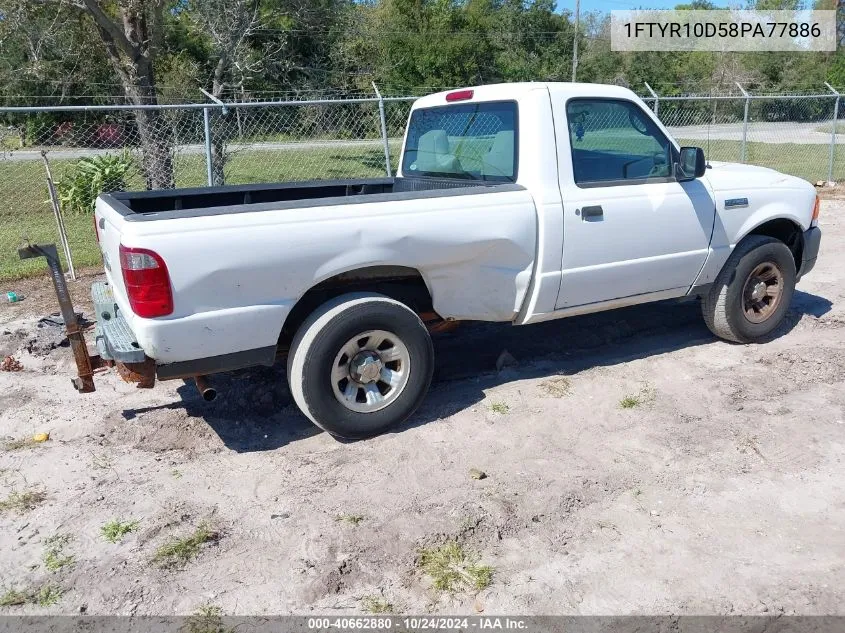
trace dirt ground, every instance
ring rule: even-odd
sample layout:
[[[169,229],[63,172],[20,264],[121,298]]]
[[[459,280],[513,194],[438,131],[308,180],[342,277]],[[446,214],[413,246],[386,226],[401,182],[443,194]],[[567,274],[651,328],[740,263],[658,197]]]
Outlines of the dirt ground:
[[[111,372],[97,377],[97,393],[78,396],[71,387],[72,358],[54,328],[36,326],[54,307],[47,278],[14,283],[10,288],[27,296],[23,303],[0,306],[0,356],[11,353],[24,366],[20,372],[0,372],[0,603],[25,602],[0,608],[0,613],[186,614],[211,603],[227,614],[360,613],[388,608],[401,613],[522,614],[843,614],[845,593],[845,201],[824,201],[822,252],[816,269],[800,284],[785,326],[766,344],[742,346],[717,341],[707,332],[694,302],[644,306],[522,328],[473,324],[437,339],[438,373],[429,398],[415,417],[396,431],[371,440],[343,444],[310,425],[290,401],[282,367],[214,377],[222,397],[204,404],[192,385],[178,380],[140,391]],[[420,566],[420,552],[451,541],[494,571],[488,587],[440,592]],[[160,547],[205,525],[208,529],[191,560],[163,566]],[[105,523],[118,519],[135,528],[112,544],[100,534]],[[75,298],[91,317],[85,297],[93,272],[74,285]],[[496,360],[506,349],[516,362],[496,372]],[[51,435],[44,444],[24,441],[40,431]]]

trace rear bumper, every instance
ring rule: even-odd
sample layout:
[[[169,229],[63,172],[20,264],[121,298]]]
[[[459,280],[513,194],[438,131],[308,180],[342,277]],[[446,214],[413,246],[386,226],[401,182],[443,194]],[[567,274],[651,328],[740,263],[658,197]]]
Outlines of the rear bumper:
[[[145,362],[146,358],[145,352],[138,342],[127,321],[120,315],[120,311],[114,300],[110,285],[106,282],[94,282],[91,292],[96,314],[95,341],[99,354],[103,359],[132,364]]]
[[[802,260],[797,277],[799,279],[812,270],[816,263],[820,246],[821,232],[818,227],[813,227],[803,233],[803,245]]]
[[[161,364],[156,364],[146,353],[129,324],[120,314],[120,309],[114,301],[110,285],[106,282],[97,282],[92,285],[92,293],[97,319],[95,330],[95,340],[99,355],[104,359],[130,366],[122,371],[122,375],[131,382],[147,382],[157,376],[159,380],[185,378],[234,370],[259,365],[272,366],[275,361],[277,350],[276,345],[255,349],[192,360]],[[134,372],[136,378],[131,377]]]

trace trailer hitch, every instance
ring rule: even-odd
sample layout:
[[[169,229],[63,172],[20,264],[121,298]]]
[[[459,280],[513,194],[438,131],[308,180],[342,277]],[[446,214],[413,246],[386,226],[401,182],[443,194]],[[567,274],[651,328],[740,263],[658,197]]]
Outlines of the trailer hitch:
[[[77,367],[78,378],[72,378],[72,384],[81,393],[89,393],[95,391],[93,376],[95,372],[100,371],[112,365],[111,361],[104,360],[98,354],[90,355],[85,341],[83,331],[80,327],[62,269],[55,244],[39,245],[27,244],[27,246],[18,250],[19,258],[24,259],[43,257],[47,260],[52,280],[66,329],[66,334],[71,346]]]

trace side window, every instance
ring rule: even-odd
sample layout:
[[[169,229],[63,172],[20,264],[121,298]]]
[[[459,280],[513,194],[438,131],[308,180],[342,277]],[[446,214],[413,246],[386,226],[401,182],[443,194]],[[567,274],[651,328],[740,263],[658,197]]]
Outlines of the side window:
[[[638,105],[629,101],[605,99],[573,99],[567,102],[567,115],[575,179],[576,184],[604,183],[645,182],[651,178],[668,178],[671,174],[672,145],[668,139]]]

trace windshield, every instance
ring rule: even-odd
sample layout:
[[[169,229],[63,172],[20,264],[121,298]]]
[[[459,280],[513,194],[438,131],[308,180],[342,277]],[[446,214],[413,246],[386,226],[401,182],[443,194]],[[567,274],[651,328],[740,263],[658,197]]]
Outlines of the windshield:
[[[504,182],[514,182],[516,178],[517,155],[516,150],[516,124],[517,110],[515,102],[486,102],[461,104],[415,110],[410,119],[406,143],[402,160],[402,172],[405,177],[442,177]]]

